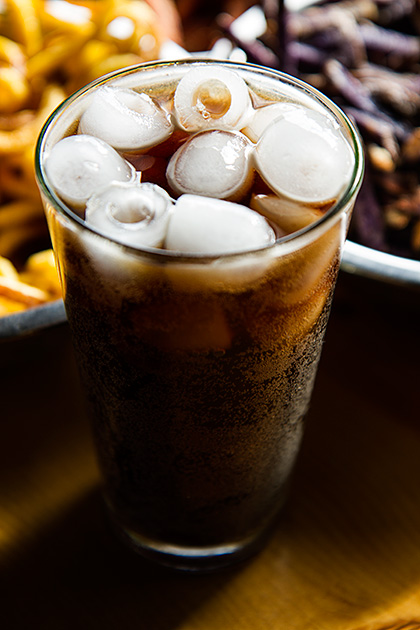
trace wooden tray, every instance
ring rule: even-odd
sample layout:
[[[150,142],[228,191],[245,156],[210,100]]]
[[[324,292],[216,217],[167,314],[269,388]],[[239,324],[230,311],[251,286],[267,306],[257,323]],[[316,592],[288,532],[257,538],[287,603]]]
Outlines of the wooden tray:
[[[168,573],[149,566],[122,546],[108,529],[98,488],[98,477],[66,325],[33,336],[20,346],[18,352],[4,349],[0,372],[0,620],[4,630],[26,629],[229,630],[408,630],[420,629],[420,462],[419,365],[420,311],[387,289],[380,296],[372,287],[346,276],[340,278],[304,441],[289,502],[265,550],[249,563],[219,574],[203,576]]]

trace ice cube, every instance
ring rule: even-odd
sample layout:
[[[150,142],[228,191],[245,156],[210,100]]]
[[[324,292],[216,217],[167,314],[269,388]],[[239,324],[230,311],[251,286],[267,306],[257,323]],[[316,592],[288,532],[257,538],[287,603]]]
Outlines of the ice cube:
[[[324,213],[321,209],[315,208],[283,198],[273,195],[258,194],[252,196],[250,204],[251,208],[255,210],[273,222],[285,236],[300,230],[317,221],[322,217]]]
[[[189,193],[223,199],[236,199],[245,194],[252,182],[253,173],[250,158],[252,151],[252,146],[248,139],[240,132],[219,130],[212,130],[198,133],[187,140],[173,155],[168,165],[166,173],[168,183],[177,194]]]
[[[257,142],[269,124],[278,118],[282,117],[287,112],[295,109],[298,105],[289,101],[279,101],[253,110],[253,112],[246,126],[241,131],[253,142]]]
[[[121,150],[136,150],[143,149],[159,144],[170,136],[173,130],[173,125],[169,114],[160,107],[146,94],[137,92],[131,89],[125,89],[102,86],[94,95],[89,105],[82,116],[79,125],[79,132],[92,135],[102,139],[116,149]]]
[[[251,108],[251,102],[247,85],[239,75],[231,70],[210,65],[201,65],[192,69],[182,77],[175,92],[174,101],[174,111],[179,125],[185,130],[191,132],[211,128],[228,129],[240,129],[249,115]]]
[[[354,164],[353,157],[348,143],[332,121],[319,112],[298,108],[284,113],[283,117],[277,119],[267,127],[257,144],[255,152],[257,168],[260,174],[273,191],[286,197],[306,202],[321,202],[338,197],[348,184]]]
[[[121,157],[113,148],[103,141],[88,135],[74,135],[62,139],[56,143],[46,157],[45,166],[47,177],[59,196],[74,209],[82,209],[91,195],[96,191],[113,181],[128,182],[135,179],[136,173],[134,167]]]
[[[198,253],[212,255],[217,255],[258,249],[275,243],[275,233],[265,218],[247,207],[232,202],[195,195],[182,195],[176,202],[170,217],[165,244],[166,249],[188,253]]]
[[[165,237],[172,201],[167,192],[158,186],[150,183],[141,183],[136,181],[129,183],[119,183],[115,182],[93,195],[87,202],[85,222],[109,238],[133,247],[161,247]]]

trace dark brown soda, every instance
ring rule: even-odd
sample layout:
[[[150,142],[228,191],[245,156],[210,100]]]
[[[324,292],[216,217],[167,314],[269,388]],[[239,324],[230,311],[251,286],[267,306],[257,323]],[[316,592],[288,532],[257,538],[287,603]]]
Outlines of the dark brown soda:
[[[267,253],[246,255],[238,264],[222,257],[218,264],[177,260],[159,253],[136,252],[83,231],[80,227],[68,229],[53,208],[48,209],[53,245],[60,261],[66,307],[82,377],[92,410],[94,432],[107,502],[117,524],[141,548],[189,550],[196,555],[247,544],[260,534],[284,502],[303,431],[303,425],[313,386],[338,267],[343,230],[339,221],[284,255],[280,247]],[[168,189],[165,172],[169,157],[188,136],[178,130],[169,141],[143,152],[122,155],[143,172],[142,181],[150,181]],[[274,196],[259,176],[255,175],[252,189],[245,192],[241,202],[252,206],[258,196]],[[300,229],[321,216],[325,208],[294,207],[299,218],[294,229]],[[279,237],[290,233],[290,213],[282,225],[281,214],[268,217]]]
[[[68,234],[61,243],[65,272],[66,304],[84,384],[89,393],[101,469],[104,475],[107,501],[117,521],[143,544],[150,540],[183,547],[207,547],[234,544],[258,532],[282,505],[301,436],[328,314],[331,292],[338,265],[334,252],[313,286],[304,287],[305,298],[297,295],[297,302],[284,300],[285,290],[291,284],[286,273],[305,277],[304,252],[277,263],[256,281],[205,286],[194,291],[182,288],[182,279],[169,276],[164,267],[145,261],[143,271],[126,287],[109,287],[79,240]],[[307,256],[315,255],[308,245]]]

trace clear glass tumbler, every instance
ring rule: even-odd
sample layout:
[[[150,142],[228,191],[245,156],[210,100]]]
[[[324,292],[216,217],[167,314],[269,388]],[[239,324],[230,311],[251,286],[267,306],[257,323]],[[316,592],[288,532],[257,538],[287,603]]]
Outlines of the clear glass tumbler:
[[[290,76],[250,64],[192,60],[149,64],[114,73],[86,87],[68,99],[49,118],[38,141],[36,169],[62,285],[63,295],[83,385],[89,402],[106,503],[117,532],[141,555],[168,566],[195,571],[214,569],[248,557],[259,548],[284,501],[299,447],[315,377],[343,246],[354,202],[363,177],[363,155],[358,133],[343,113],[323,95]],[[348,181],[335,199],[321,210],[317,204],[285,202],[278,221],[293,224],[289,231],[279,229],[274,243],[251,250],[218,254],[185,253],[157,247],[125,245],[86,223],[81,210],[65,203],[48,177],[45,162],[57,140],[76,133],[81,115],[99,88],[111,85],[165,99],[168,112],[177,82],[192,68],[209,66],[229,69],[244,80],[251,91],[253,107],[285,101],[323,113],[346,140],[354,161]],[[133,163],[147,164],[144,151],[130,153]],[[156,171],[164,164],[161,150],[153,157]],[[275,225],[277,216],[268,217]]]

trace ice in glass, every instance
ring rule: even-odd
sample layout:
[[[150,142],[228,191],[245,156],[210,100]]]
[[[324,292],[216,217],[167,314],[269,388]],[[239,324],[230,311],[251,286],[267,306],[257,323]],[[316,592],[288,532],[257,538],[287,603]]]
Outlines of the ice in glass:
[[[82,377],[92,411],[92,421],[108,510],[118,531],[141,554],[165,564],[192,570],[216,568],[255,552],[283,504],[301,440],[348,223],[362,176],[363,160],[359,139],[349,120],[330,102],[307,85],[279,73],[246,64],[194,60],[134,67],[99,80],[66,101],[47,122],[37,147],[37,172],[63,288],[63,295]]]

